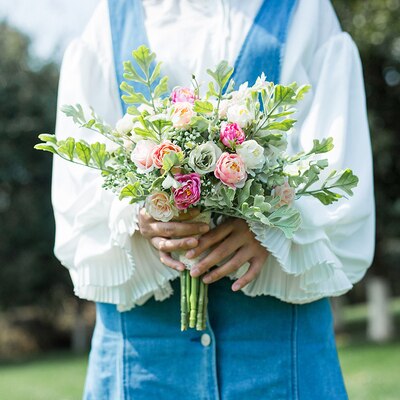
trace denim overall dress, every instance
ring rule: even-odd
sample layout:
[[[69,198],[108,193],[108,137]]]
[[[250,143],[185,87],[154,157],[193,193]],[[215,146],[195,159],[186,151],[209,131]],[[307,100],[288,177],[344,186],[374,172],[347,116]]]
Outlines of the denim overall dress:
[[[334,337],[331,309],[328,298],[302,305],[285,303],[270,296],[249,297],[240,292],[232,292],[230,279],[225,278],[209,286],[209,306],[206,332],[192,330],[180,332],[180,297],[179,279],[172,282],[174,294],[160,303],[152,299],[128,312],[118,312],[114,304],[96,303],[97,316],[85,386],[84,399],[89,400],[280,400],[346,400],[347,396],[339,364]],[[245,40],[235,64],[234,81],[252,84],[264,70],[269,80],[279,82],[283,50],[290,19],[296,5],[295,0],[265,0],[262,5]],[[122,82],[122,61],[131,59],[131,50],[147,42],[142,15],[141,0],[108,0],[117,81]]]

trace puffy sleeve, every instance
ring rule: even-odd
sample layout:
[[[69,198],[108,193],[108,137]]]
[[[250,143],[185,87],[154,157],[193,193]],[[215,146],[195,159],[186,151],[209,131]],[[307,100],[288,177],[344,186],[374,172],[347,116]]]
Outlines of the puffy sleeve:
[[[102,188],[103,179],[98,171],[67,162],[54,156],[52,183],[52,200],[56,225],[56,232],[54,252],[62,264],[69,269],[76,296],[90,300],[117,304],[120,310],[126,310],[144,302],[153,294],[160,301],[171,294],[171,288],[168,280],[174,277],[175,272],[161,265],[147,242],[142,246],[144,240],[137,231],[137,218],[139,206],[120,201],[116,195]],[[109,123],[114,124],[122,115],[114,75],[113,65],[108,59],[92,49],[81,39],[77,39],[68,47],[63,60],[59,85],[58,106],[80,103],[87,111],[90,106]],[[81,129],[62,113],[58,111],[56,133],[59,140],[71,136],[84,139],[89,142],[108,142],[101,134],[85,129]],[[159,264],[150,269],[142,262],[143,258],[151,261],[156,260]]]
[[[250,226],[257,238],[269,251],[270,255],[266,264],[258,278],[242,290],[250,296],[269,294],[288,302],[297,303],[306,303],[323,297],[340,295],[346,292],[363,277],[372,260],[374,249],[375,225],[372,163],[370,140],[367,119],[362,70],[358,51],[349,35],[339,31],[317,49],[306,69],[309,82],[312,86],[312,93],[308,95],[308,101],[299,112],[297,131],[293,134],[291,145],[294,151],[306,150],[312,148],[312,139],[333,136],[335,148],[328,155],[331,169],[351,168],[359,178],[359,185],[354,191],[354,196],[325,207],[315,199],[310,197],[303,197],[295,202],[302,215],[302,226],[291,240],[287,239],[280,230],[273,228],[265,228],[255,224]]]

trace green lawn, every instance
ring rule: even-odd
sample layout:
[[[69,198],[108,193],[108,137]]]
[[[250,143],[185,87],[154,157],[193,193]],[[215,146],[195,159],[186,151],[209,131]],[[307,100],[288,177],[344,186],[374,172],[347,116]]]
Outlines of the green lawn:
[[[67,353],[55,353],[32,361],[16,364],[6,364],[0,365],[0,399],[15,400],[77,400],[81,398],[87,360],[87,356],[74,356]],[[339,345],[339,352],[346,383],[348,389],[350,400],[398,400],[400,396],[400,342],[382,345],[363,344]]]

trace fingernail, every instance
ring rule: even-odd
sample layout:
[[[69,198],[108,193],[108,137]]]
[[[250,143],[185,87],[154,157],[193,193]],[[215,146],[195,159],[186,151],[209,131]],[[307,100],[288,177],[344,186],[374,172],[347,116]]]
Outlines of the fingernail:
[[[197,268],[192,268],[190,271],[191,276],[197,275],[199,273],[199,269]]]
[[[200,228],[200,232],[203,233],[204,233],[208,232],[210,228],[209,227],[208,225],[202,225]]]
[[[184,271],[185,269],[185,267],[184,266],[180,266],[176,268],[180,271]]]
[[[234,283],[232,287],[233,292],[234,291],[238,291],[240,288],[240,284]]]
[[[208,284],[209,283],[211,282],[211,277],[207,276],[206,275],[203,279],[203,282]]]
[[[187,252],[186,255],[187,258],[192,258],[194,256],[195,252],[192,250],[191,250]]]

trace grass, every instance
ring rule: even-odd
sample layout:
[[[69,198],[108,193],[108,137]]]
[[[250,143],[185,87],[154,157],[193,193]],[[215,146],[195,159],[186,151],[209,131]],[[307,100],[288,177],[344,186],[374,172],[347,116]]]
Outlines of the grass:
[[[0,395],[1,399],[14,400],[76,400],[81,399],[85,376],[87,363],[87,355],[78,356],[68,353],[58,352],[43,356],[39,358],[28,361],[17,363],[12,363],[0,365]]]
[[[350,400],[400,400],[400,339],[383,345],[368,343],[365,338],[366,317],[367,311],[364,305],[346,307],[344,316],[349,333],[337,335],[339,355]],[[56,352],[23,362],[0,364],[0,399],[15,400],[81,400],[86,371],[87,361],[87,355],[76,356],[66,352]],[[397,322],[397,332],[400,332],[400,298],[391,303]]]

